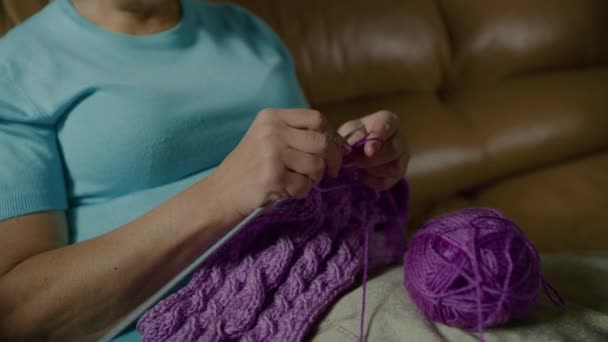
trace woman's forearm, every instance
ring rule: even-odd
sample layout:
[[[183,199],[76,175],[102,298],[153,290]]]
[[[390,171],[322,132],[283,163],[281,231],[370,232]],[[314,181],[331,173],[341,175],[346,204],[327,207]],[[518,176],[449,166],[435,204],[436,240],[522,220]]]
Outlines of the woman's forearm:
[[[17,265],[0,278],[0,340],[9,339],[79,340],[96,338],[161,287],[197,256],[238,222],[238,215],[229,214],[219,206],[214,197],[217,193],[210,182],[202,181],[164,203],[150,212],[124,226],[98,238],[52,250],[31,257]]]

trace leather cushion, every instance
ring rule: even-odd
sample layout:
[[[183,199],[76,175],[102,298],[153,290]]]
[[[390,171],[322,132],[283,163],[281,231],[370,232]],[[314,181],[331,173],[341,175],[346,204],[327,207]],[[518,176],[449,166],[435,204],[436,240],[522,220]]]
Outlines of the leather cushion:
[[[482,84],[512,75],[549,70],[556,68],[572,68],[608,62],[608,1],[602,0],[475,0],[441,0],[441,4],[452,43],[453,60],[450,70],[448,70],[450,87],[457,87],[466,84]]]
[[[426,90],[439,88],[443,80],[443,72],[449,56],[447,34],[435,2],[426,0],[414,0],[404,1],[382,0],[373,1],[363,0],[339,1],[313,0],[237,0],[236,2],[252,10],[268,22],[281,36],[294,56],[302,84],[310,101],[316,105],[332,102],[339,102],[361,97],[387,94],[408,90]]]
[[[42,8],[50,1],[46,0],[0,0],[0,37],[14,26],[20,23],[39,11]]]
[[[501,210],[509,217],[517,222],[537,248],[543,252],[608,250],[608,167],[608,151],[575,159],[569,162],[545,168],[501,181],[478,192],[465,197],[461,196],[441,203],[425,215],[426,218],[463,207],[475,206],[492,207]],[[413,226],[417,227],[423,222],[419,216]]]

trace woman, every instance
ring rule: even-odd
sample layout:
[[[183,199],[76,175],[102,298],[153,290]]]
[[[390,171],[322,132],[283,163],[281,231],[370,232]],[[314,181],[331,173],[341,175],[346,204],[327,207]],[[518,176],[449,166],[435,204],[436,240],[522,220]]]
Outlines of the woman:
[[[275,34],[263,22],[242,9],[228,5],[213,5],[191,0],[57,0],[0,40],[0,271],[0,340],[87,340],[100,336],[254,209],[284,197],[304,197],[326,171],[335,177],[343,161],[338,141],[321,113],[309,109],[299,87],[290,56]],[[341,135],[362,123],[370,134],[386,142],[370,141],[355,162],[366,171],[366,184],[378,189],[388,189],[404,175],[408,158],[396,115],[384,110],[344,124],[338,131]]]

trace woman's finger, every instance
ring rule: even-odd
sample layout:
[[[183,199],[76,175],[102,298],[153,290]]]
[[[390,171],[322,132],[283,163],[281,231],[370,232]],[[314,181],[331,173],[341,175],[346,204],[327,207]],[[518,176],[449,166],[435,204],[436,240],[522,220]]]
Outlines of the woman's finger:
[[[309,192],[316,183],[310,178],[295,172],[287,172],[284,179],[285,183],[285,188],[290,197],[303,199],[307,197]]]
[[[332,138],[327,134],[309,130],[297,129],[288,127],[281,132],[282,139],[287,146],[294,150],[305,152],[320,156],[325,160],[328,173],[331,177],[336,177],[342,165],[342,153],[340,147],[339,148],[340,141],[332,141]]]
[[[281,160],[286,167],[296,173],[308,177],[316,184],[321,181],[327,165],[326,160],[321,156],[308,153],[296,150],[286,146],[281,152]]]
[[[275,120],[277,118],[287,125],[294,128],[311,130],[323,133],[329,131],[329,124],[323,115],[318,111],[310,109],[282,109],[278,110],[274,109],[266,109],[259,114],[263,116],[262,119]]]
[[[399,135],[395,135],[390,139],[382,144],[373,158],[371,158],[365,155],[356,155],[354,161],[355,165],[362,168],[368,168],[377,167],[394,161],[400,158],[407,153],[407,148],[403,139]]]
[[[352,145],[366,137],[366,129],[364,125],[359,118],[355,120],[352,120],[345,123],[339,128],[338,132],[341,136],[345,137],[348,144]]]
[[[286,145],[297,150],[313,154],[324,154],[328,149],[330,141],[328,134],[310,130],[298,129],[291,127],[286,127],[280,131],[281,138]]]
[[[364,125],[368,133],[367,138],[372,139],[366,143],[364,147],[364,154],[369,158],[374,157],[381,147],[383,145],[381,141],[387,141],[393,137],[399,130],[399,120],[395,113],[388,111],[380,111],[364,117],[360,120]]]

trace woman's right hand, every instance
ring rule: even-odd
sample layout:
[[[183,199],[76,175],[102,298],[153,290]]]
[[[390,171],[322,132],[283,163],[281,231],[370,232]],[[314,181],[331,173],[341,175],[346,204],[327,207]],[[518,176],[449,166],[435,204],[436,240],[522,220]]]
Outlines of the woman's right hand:
[[[336,177],[342,164],[342,153],[337,142],[332,141],[332,134],[337,134],[329,126],[322,114],[318,111],[306,109],[264,109],[258,115],[240,143],[226,158],[217,169],[205,180],[212,183],[216,193],[217,204],[230,216],[235,215],[242,219],[257,208],[278,200],[289,197],[300,198],[306,197],[311,188],[319,183],[326,170],[330,176]]]

